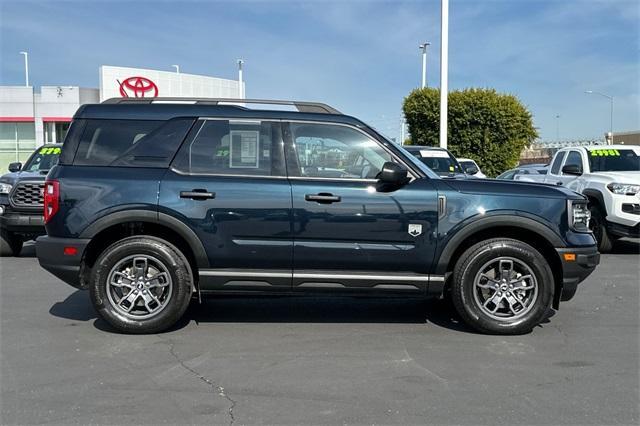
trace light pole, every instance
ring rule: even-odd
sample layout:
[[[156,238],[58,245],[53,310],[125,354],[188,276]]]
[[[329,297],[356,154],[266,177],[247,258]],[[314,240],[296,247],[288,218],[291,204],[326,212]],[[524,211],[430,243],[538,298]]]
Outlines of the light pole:
[[[556,140],[559,141],[560,137],[559,138],[560,132],[560,115],[558,114],[556,114]]]
[[[441,0],[441,51],[440,90],[440,147],[447,148],[447,141],[448,137],[447,132],[448,96],[448,26],[449,4],[449,0]]]
[[[609,99],[610,103],[610,139],[610,144],[613,144],[613,128],[614,106],[614,97],[600,92],[589,90],[588,90],[584,93],[591,94],[595,94],[606,98]]]
[[[20,51],[22,52],[18,52],[22,55],[24,55],[25,73],[25,86],[28,87],[29,87],[29,76],[28,57],[28,52],[24,51]]]
[[[180,74],[180,66],[175,64],[174,65],[170,65],[175,68],[176,72],[176,74]]]
[[[427,85],[426,75],[427,61],[427,48],[430,44],[430,42],[426,42],[421,44],[420,43],[419,47],[422,51],[422,79],[421,88],[425,88]]]
[[[243,99],[244,97],[243,84],[243,67],[244,61],[243,59],[239,59],[237,60],[238,68],[238,95],[239,99]]]

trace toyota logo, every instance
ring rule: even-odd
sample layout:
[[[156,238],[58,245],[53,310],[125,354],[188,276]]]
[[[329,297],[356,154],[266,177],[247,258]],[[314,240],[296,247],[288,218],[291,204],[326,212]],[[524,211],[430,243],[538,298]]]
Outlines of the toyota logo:
[[[150,92],[150,97],[158,97],[158,88],[154,82],[149,79],[144,77],[137,76],[135,77],[130,77],[120,82],[119,91],[122,97],[130,97],[131,94],[138,99],[146,96],[144,95]]]

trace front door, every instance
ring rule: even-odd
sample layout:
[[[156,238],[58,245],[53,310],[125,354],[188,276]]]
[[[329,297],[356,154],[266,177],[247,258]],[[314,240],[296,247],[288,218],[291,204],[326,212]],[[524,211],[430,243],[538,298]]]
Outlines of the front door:
[[[292,122],[285,125],[285,139],[288,171],[292,187],[293,205],[294,268],[293,282],[294,290],[308,291],[326,290],[365,291],[378,290],[423,293],[427,285],[429,269],[434,255],[437,220],[437,193],[428,179],[415,179],[406,185],[389,190],[378,185],[376,176],[386,161],[399,161],[380,143],[354,127],[336,124]]]
[[[210,269],[199,271],[201,290],[249,290],[272,291],[290,290],[292,269],[291,189],[285,174],[280,123],[259,121],[213,120],[200,120],[185,141],[161,183],[159,204],[160,212],[176,216],[190,227],[202,242],[209,259]]]

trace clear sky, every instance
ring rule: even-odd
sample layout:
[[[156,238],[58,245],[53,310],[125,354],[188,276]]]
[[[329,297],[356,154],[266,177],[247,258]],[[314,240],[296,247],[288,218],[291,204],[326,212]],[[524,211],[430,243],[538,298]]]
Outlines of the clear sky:
[[[0,85],[20,85],[24,83],[23,57],[17,52],[28,50],[32,85],[75,85],[98,88],[98,67],[102,64],[172,70],[171,64],[180,64],[182,72],[236,78],[236,58],[245,58],[246,96],[324,101],[349,114],[358,116],[394,138],[399,135],[402,98],[420,84],[421,60],[418,44],[426,39],[431,42],[428,59],[428,85],[439,86],[440,1],[221,1],[22,1],[0,0]],[[589,89],[615,96],[614,128],[618,131],[640,130],[640,0],[450,0],[450,88],[489,87],[516,95],[531,109],[542,139],[555,139],[559,128],[560,139],[599,137],[609,128],[609,100],[583,92]]]

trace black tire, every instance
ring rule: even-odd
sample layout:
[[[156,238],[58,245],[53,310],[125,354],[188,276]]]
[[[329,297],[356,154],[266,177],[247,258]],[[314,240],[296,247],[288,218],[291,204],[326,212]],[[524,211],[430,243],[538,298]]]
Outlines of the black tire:
[[[546,318],[552,302],[554,291],[554,281],[552,272],[545,258],[531,246],[521,241],[505,238],[497,238],[479,242],[465,251],[456,264],[453,275],[452,288],[452,297],[455,308],[466,323],[482,333],[509,335],[527,333]],[[480,289],[475,282],[482,269],[497,262],[501,270],[503,265],[507,265],[511,262],[512,270],[528,268],[528,273],[536,280],[521,281],[524,285],[528,285],[535,289],[528,292],[523,289],[503,289],[505,297],[497,302],[489,304],[500,312],[493,314],[487,313],[481,303],[503,293],[499,289],[505,283],[487,281],[482,285],[495,285],[497,290]],[[523,296],[525,301],[529,300],[528,307],[522,304],[520,311],[517,307],[512,319],[508,317],[513,311],[504,313],[499,311],[514,305],[506,299],[519,302],[514,296]],[[486,278],[478,278],[481,284]],[[488,294],[482,301],[484,291]],[[501,314],[505,317],[495,318]]]
[[[103,251],[94,265],[89,286],[91,301],[101,317],[119,331],[132,334],[148,334],[164,331],[176,323],[182,317],[188,306],[193,292],[193,278],[190,266],[184,255],[173,245],[161,239],[148,236],[133,236],[116,242]],[[118,268],[124,267],[130,260],[135,268],[136,259],[147,258],[147,271],[152,269],[171,279],[163,278],[166,287],[137,287],[137,279],[124,278],[128,283],[126,288],[108,285],[109,275],[125,277],[114,272]],[[125,313],[126,308],[130,306],[132,311],[149,309],[146,302],[152,291],[161,303],[150,302],[159,309],[156,313],[149,312],[150,316],[138,315],[133,312]],[[128,303],[126,299],[131,293],[134,303]],[[122,290],[121,298],[117,293]],[[117,307],[117,303],[125,303]],[[132,270],[131,275],[136,275]]]
[[[596,204],[592,204],[588,207],[591,213],[591,218],[589,223],[589,227],[594,234],[598,245],[598,251],[602,253],[609,253],[612,249],[614,240],[607,230],[606,223],[606,217],[600,207]]]
[[[21,236],[15,234],[4,229],[0,229],[0,257],[4,257],[19,256],[23,246],[23,241]]]

